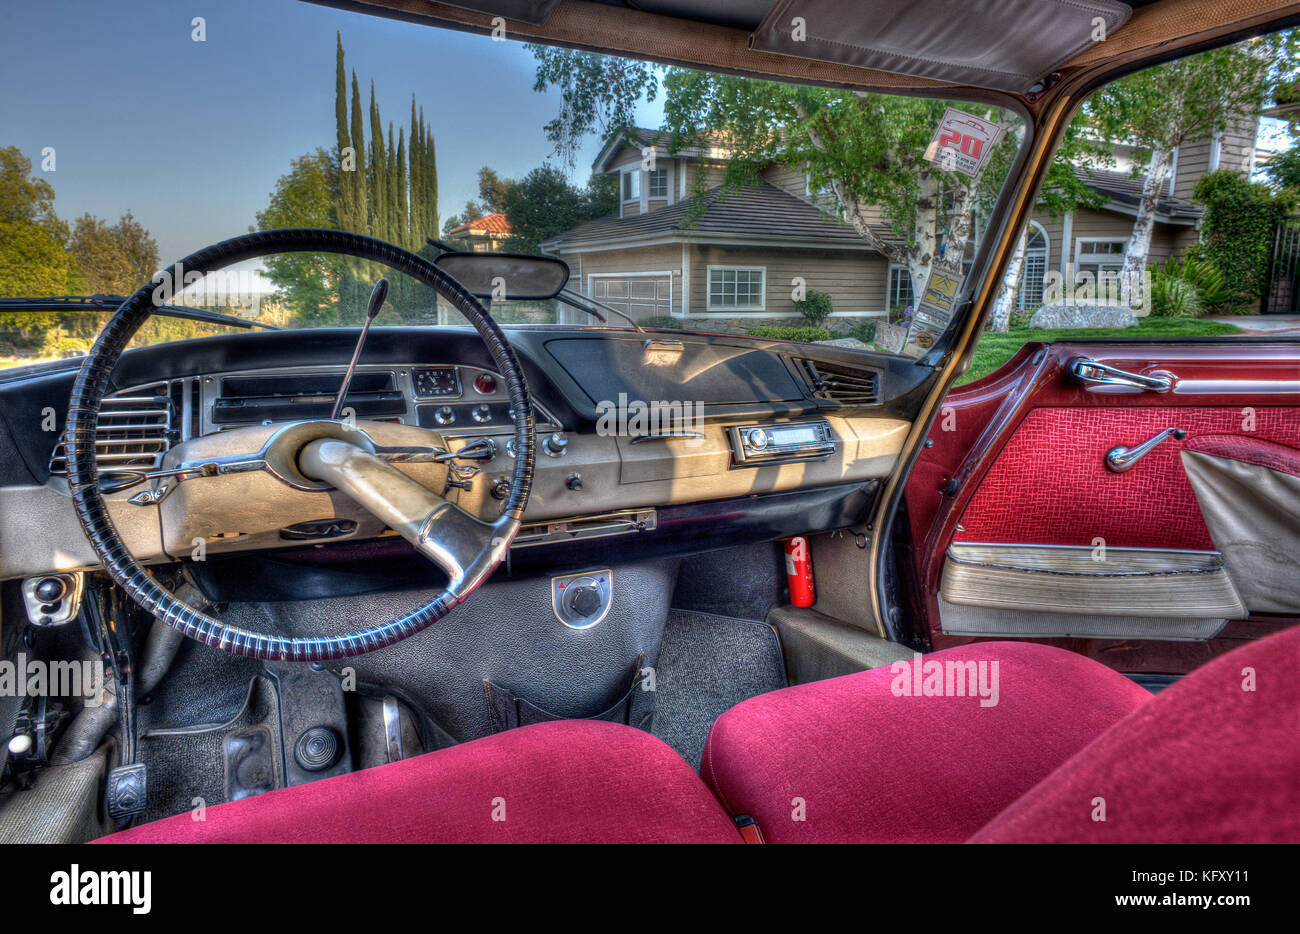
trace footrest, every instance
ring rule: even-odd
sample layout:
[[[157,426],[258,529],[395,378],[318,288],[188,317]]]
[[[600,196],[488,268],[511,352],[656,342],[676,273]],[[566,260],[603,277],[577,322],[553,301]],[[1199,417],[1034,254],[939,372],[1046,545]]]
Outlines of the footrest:
[[[145,811],[147,799],[147,776],[145,763],[135,763],[114,768],[108,773],[106,795],[108,815],[114,822],[136,817]]]

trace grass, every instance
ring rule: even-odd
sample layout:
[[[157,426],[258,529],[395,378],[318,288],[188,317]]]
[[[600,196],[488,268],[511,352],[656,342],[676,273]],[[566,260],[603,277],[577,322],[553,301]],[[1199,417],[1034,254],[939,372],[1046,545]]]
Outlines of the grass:
[[[1137,327],[1050,330],[1014,327],[1007,333],[986,332],[978,341],[969,369],[953,384],[958,386],[973,382],[998,370],[1026,343],[1032,341],[1059,342],[1083,338],[1140,338],[1163,339],[1197,336],[1211,336],[1242,333],[1242,329],[1230,324],[1192,319],[1140,317]]]

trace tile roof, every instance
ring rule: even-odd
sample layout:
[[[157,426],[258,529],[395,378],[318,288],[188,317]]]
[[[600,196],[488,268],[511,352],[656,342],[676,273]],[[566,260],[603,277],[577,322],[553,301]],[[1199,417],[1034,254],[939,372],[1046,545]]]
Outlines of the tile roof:
[[[815,239],[829,242],[862,243],[861,237],[851,226],[826,213],[814,205],[768,183],[726,191],[715,188],[681,202],[640,215],[625,217],[610,215],[594,220],[551,238],[544,245],[549,248],[634,238],[647,239],[655,235],[705,241],[711,238],[734,238]],[[887,240],[897,239],[888,225],[872,225]],[[692,208],[703,200],[703,206],[696,217],[691,218]]]
[[[505,213],[494,213],[458,226],[448,231],[448,236],[470,232],[477,233],[482,232],[495,235],[508,235],[511,229]]]
[[[1079,179],[1101,193],[1120,203],[1136,207],[1140,200],[1144,180],[1126,173],[1097,170],[1080,169],[1075,173]],[[1167,196],[1159,199],[1157,203],[1157,213],[1165,216],[1168,220],[1181,219],[1193,220],[1202,216],[1203,210],[1198,206],[1182,199]]]

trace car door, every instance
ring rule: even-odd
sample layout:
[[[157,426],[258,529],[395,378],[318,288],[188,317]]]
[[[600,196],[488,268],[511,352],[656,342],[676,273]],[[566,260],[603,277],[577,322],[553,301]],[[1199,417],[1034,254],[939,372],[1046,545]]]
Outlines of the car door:
[[[1300,609],[1300,342],[1238,336],[1230,339],[1029,343],[998,372],[950,392],[911,476],[905,496],[920,589],[917,628],[934,648],[991,637],[1047,640],[1132,672],[1182,673],[1241,642],[1296,623]]]

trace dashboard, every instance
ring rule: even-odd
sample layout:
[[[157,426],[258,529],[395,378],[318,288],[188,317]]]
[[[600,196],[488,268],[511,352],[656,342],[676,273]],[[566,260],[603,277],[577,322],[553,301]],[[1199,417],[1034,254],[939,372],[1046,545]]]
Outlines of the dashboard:
[[[865,486],[892,471],[910,424],[906,416],[922,376],[910,361],[812,345],[693,334],[642,334],[622,329],[510,328],[533,400],[539,450],[533,491],[515,549],[563,549],[585,539],[672,538],[685,546],[693,533],[679,516],[716,503],[739,531],[752,509],[764,513],[763,534],[773,532],[770,495]],[[286,422],[329,417],[357,331],[341,329],[234,335],[130,350],[122,357],[100,417],[97,445],[101,472],[173,466],[179,458],[219,456],[226,432],[268,436]],[[513,463],[511,411],[506,388],[476,334],[468,328],[381,328],[373,331],[340,412],[381,443],[410,443],[416,429],[437,432],[447,450],[476,454],[448,465],[396,465],[445,497],[485,520],[499,516]],[[131,502],[132,490],[107,495],[111,518],[141,561],[163,562],[191,557],[195,549],[218,553],[312,547],[392,538],[393,533],[339,494],[291,489],[266,473],[182,482],[161,503]],[[95,562],[68,499],[62,419],[76,366],[73,360],[0,376],[0,456],[0,515],[0,580],[91,567]],[[815,519],[788,497],[790,534],[815,530]]]

